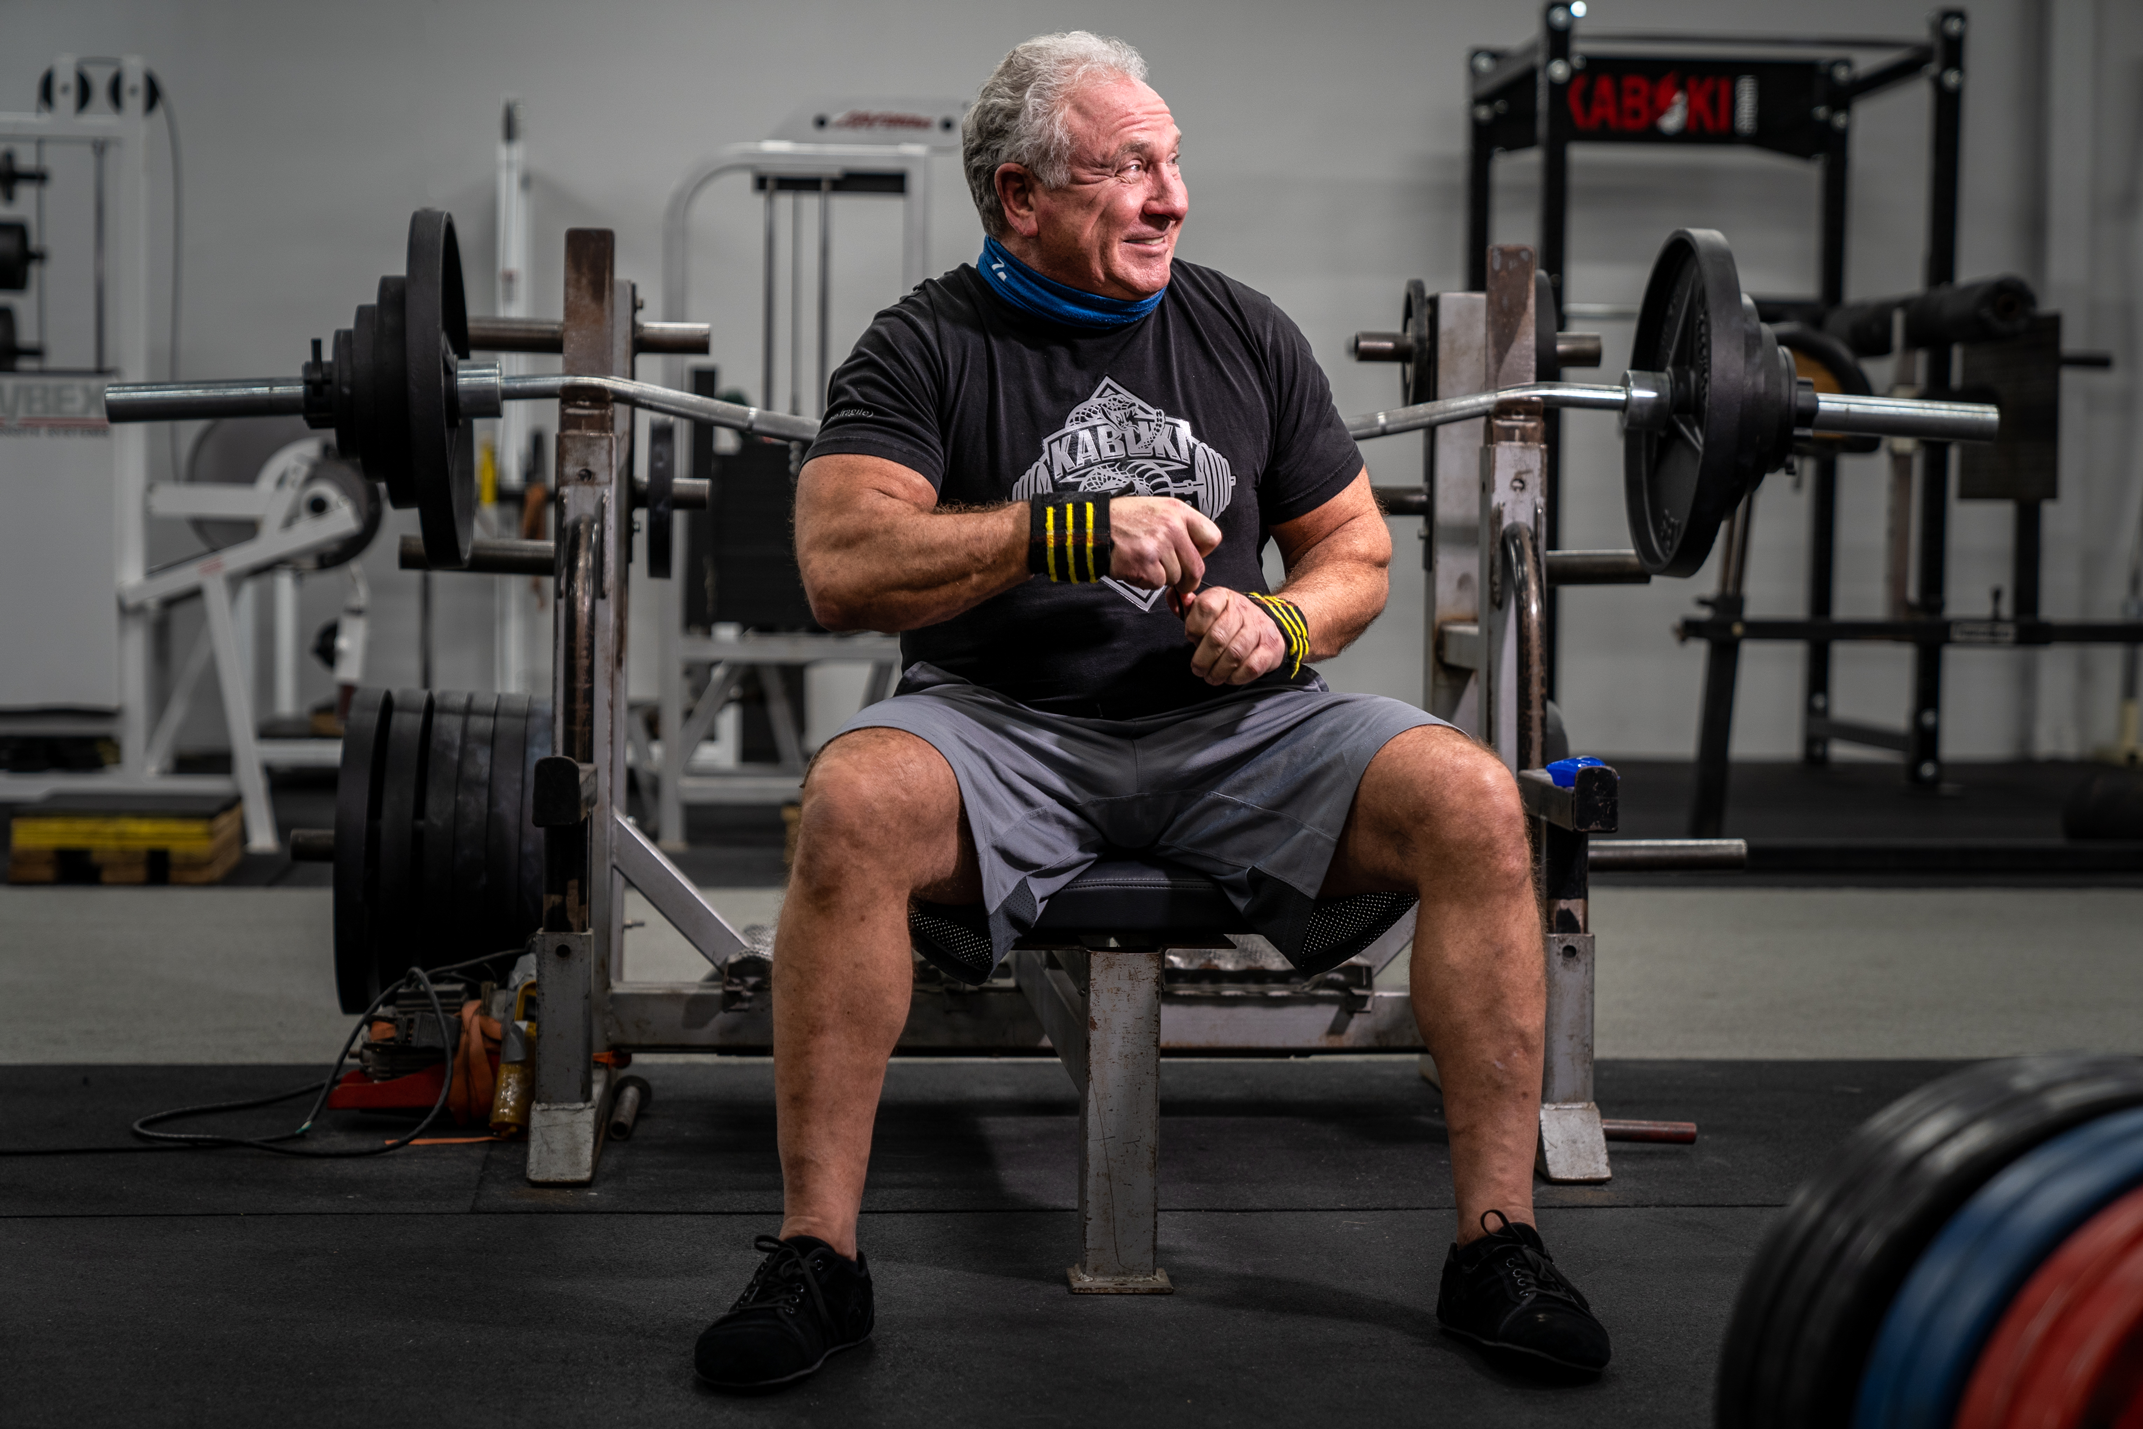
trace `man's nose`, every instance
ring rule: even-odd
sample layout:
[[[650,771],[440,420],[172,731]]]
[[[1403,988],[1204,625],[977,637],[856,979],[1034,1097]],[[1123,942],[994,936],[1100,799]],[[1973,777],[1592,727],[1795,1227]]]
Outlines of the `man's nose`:
[[[1187,213],[1188,201],[1187,187],[1179,172],[1168,167],[1156,167],[1154,180],[1143,208],[1144,213],[1148,218],[1182,221]]]

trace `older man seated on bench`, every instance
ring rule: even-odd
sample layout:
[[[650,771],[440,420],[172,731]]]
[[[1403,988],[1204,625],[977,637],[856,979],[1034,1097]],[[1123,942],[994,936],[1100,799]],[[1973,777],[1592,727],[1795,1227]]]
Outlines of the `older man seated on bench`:
[[[1204,873],[1306,974],[1303,932],[1317,898],[1377,890],[1419,896],[1411,965],[1412,1005],[1441,1074],[1458,1211],[1436,1307],[1447,1331],[1547,1368],[1595,1372],[1610,1358],[1607,1335],[1536,1234],[1531,1193],[1542,1062],[1543,946],[1519,793],[1499,758],[1421,710],[1388,698],[1332,692],[1308,662],[1342,651],[1384,607],[1391,545],[1364,467],[1302,333],[1267,297],[1173,254],[1189,208],[1175,124],[1136,51],[1119,41],[1075,32],[1038,37],[1013,50],[984,84],[964,123],[964,167],[987,235],[979,258],[919,287],[877,318],[837,373],[796,494],[798,560],[815,615],[828,629],[901,631],[908,668],[896,695],[862,710],[814,759],[774,961],[774,1050],[785,1219],[739,1301],[698,1340],[697,1373],[716,1387],[758,1390],[801,1379],[872,1332],[872,1283],[856,1236],[875,1111],[911,996],[910,900],[982,905],[999,960],[1057,892],[1108,849],[1162,857]],[[1287,578],[1269,591],[1260,555],[1276,540]]]

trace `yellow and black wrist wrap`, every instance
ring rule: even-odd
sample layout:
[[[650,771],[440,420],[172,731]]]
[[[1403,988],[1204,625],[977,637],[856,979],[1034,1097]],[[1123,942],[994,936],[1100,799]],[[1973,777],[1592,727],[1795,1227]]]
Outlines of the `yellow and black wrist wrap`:
[[[1093,583],[1108,575],[1112,551],[1109,520],[1109,496],[1046,496],[1034,497],[1030,504],[1031,514],[1028,566],[1031,573],[1043,575],[1053,582]]]
[[[1305,618],[1300,608],[1289,600],[1258,592],[1248,592],[1248,597],[1265,611],[1273,620],[1282,634],[1286,649],[1286,674],[1291,679],[1298,673],[1310,650],[1309,635]]]

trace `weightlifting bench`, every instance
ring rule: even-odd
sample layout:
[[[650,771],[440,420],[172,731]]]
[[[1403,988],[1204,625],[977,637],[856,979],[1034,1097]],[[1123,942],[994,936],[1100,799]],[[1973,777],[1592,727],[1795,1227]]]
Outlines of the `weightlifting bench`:
[[[1067,1274],[1077,1293],[1172,1293],[1169,1277],[1155,1262],[1163,964],[1169,947],[1208,947],[1252,928],[1217,886],[1197,871],[1168,862],[1121,855],[1100,860],[1052,897],[1035,926],[1009,955],[1015,980],[1034,1010],[1081,1099],[1078,1200],[1082,1256]],[[1409,935],[1417,900],[1410,894],[1370,893],[1318,901],[1305,939],[1304,956],[1315,965],[1337,966],[1391,934]],[[919,902],[911,907],[910,930],[919,955],[955,976],[978,980],[990,973],[992,949],[981,905],[952,906]]]

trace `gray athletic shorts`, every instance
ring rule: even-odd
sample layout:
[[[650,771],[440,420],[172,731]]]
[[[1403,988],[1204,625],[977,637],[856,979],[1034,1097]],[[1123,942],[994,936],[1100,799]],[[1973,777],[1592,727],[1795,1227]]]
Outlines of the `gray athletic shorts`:
[[[840,731],[893,727],[923,738],[947,760],[957,777],[977,852],[996,961],[1033,925],[1053,894],[1111,851],[1159,857],[1189,866],[1215,881],[1256,930],[1295,960],[1363,771],[1383,744],[1408,729],[1445,723],[1395,699],[1312,688],[1237,690],[1184,710],[1131,719],[1077,717],[1038,711],[923,663],[907,670],[899,693],[865,708]]]

